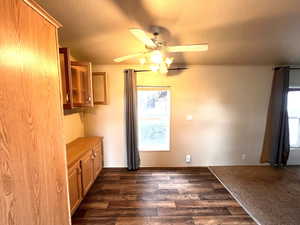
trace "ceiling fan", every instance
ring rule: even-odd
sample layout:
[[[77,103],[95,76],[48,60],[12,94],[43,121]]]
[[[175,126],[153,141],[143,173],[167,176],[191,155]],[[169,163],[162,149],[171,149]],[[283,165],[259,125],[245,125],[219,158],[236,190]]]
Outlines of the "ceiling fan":
[[[189,52],[208,51],[208,44],[200,44],[186,45],[172,46],[168,46],[167,42],[159,38],[160,31],[159,27],[153,27],[153,38],[149,38],[143,30],[135,28],[136,29],[129,29],[130,32],[140,41],[145,45],[145,51],[120,57],[113,60],[116,62],[120,62],[134,58],[140,57],[140,63],[143,64],[146,62],[146,58],[149,58],[150,63],[154,65],[149,67],[154,71],[159,71],[163,73],[168,73],[168,68],[173,61],[173,58],[167,57],[164,55],[167,53]]]

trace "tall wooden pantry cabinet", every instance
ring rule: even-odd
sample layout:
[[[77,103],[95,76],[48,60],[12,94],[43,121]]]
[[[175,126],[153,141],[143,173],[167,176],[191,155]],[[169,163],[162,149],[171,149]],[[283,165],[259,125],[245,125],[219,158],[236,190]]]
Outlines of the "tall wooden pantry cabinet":
[[[1,0],[0,7],[0,131],[0,225],[70,225],[70,218],[67,188],[66,163],[66,152],[63,137],[63,115],[61,97],[59,58],[58,52],[57,29],[61,25],[31,0]]]

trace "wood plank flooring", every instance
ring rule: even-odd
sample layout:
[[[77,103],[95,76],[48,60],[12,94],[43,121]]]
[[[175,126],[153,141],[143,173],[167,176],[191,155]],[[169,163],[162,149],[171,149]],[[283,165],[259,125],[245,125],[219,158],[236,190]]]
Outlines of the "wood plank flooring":
[[[256,224],[247,214],[224,187],[207,168],[185,168],[181,169],[142,169],[134,172],[130,172],[125,169],[104,169],[78,209],[72,219],[73,225],[92,225],[96,224],[107,225],[232,225],[236,224],[241,225],[254,225]]]

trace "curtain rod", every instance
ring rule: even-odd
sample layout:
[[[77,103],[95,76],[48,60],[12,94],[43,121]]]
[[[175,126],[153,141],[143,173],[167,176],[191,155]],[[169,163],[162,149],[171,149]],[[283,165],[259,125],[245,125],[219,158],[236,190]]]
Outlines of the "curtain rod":
[[[289,70],[300,70],[300,68],[298,67],[296,68],[289,68]]]
[[[300,67],[296,67],[282,66],[277,66],[273,67],[273,71],[274,70],[277,68],[286,67],[290,67],[287,69],[292,70],[300,70]]]
[[[172,71],[177,70],[185,70],[189,68],[183,67],[179,67],[177,68],[170,68],[167,70],[174,70]],[[151,70],[134,70],[134,72],[154,72]]]

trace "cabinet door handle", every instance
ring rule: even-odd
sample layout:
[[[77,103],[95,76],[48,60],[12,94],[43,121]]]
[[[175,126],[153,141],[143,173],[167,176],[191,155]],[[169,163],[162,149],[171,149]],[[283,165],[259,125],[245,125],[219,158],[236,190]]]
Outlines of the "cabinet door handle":
[[[94,153],[95,158],[97,155],[97,153]]]
[[[91,102],[91,96],[89,96],[87,100],[89,102]]]
[[[67,92],[66,97],[66,102],[69,102],[69,94]]]

